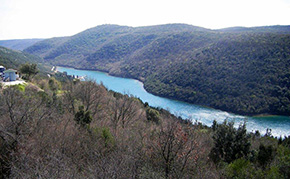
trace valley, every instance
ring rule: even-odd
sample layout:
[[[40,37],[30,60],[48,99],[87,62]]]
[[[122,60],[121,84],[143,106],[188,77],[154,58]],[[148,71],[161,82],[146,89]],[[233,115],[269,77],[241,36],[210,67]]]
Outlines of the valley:
[[[144,88],[151,93],[160,96],[180,100],[194,104],[202,105],[242,115],[257,115],[261,114],[290,115],[290,92],[289,88],[290,68],[290,26],[277,26],[246,28],[231,28],[216,30],[212,30],[184,24],[167,24],[163,25],[142,27],[135,27],[112,25],[103,25],[95,27],[69,37],[54,38],[41,41],[25,49],[24,51],[42,57],[45,61],[54,65],[68,66],[73,68],[104,71],[116,76],[138,79],[144,83]]]
[[[153,95],[149,93],[144,89],[144,85],[139,81],[132,79],[123,78],[111,76],[104,72],[92,71],[80,70],[69,68],[61,67],[57,67],[57,71],[61,72],[65,72],[69,75],[81,76],[85,76],[86,79],[95,81],[99,84],[103,84],[109,90],[110,90],[124,94],[129,94],[141,100],[145,103],[146,102],[152,107],[165,109],[176,116],[182,117],[183,119],[187,119],[193,122],[199,122],[207,126],[211,126],[214,119],[219,123],[222,123],[225,119],[235,122],[235,127],[237,127],[241,124],[246,121],[247,123],[247,128],[248,132],[260,131],[261,133],[265,133],[267,129],[271,129],[273,137],[287,136],[289,135],[290,127],[290,116],[260,116],[252,117],[237,115],[214,109],[202,106],[200,106],[188,103],[161,97]]]
[[[286,27],[233,28],[218,30],[212,30],[181,24],[166,24],[168,25],[135,28],[126,26],[106,25],[90,29],[71,37],[53,38],[40,41],[22,51],[0,47],[0,64],[7,68],[14,68],[10,72],[18,70],[25,83],[12,86],[5,86],[0,83],[0,148],[0,178],[163,178],[289,178],[289,138],[289,35]],[[52,65],[66,66],[55,69]],[[66,67],[72,67],[85,70],[78,70]],[[80,76],[89,80],[82,81]]]

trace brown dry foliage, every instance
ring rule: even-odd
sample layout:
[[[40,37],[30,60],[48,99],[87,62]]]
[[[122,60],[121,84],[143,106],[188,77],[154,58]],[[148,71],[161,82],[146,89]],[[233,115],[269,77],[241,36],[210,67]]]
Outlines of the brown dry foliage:
[[[160,111],[160,120],[159,124],[147,120],[144,104],[135,98],[128,95],[115,96],[103,86],[91,81],[85,82],[69,82],[63,85],[62,94],[55,96],[53,91],[45,87],[43,91],[36,91],[32,88],[28,88],[23,92],[13,88],[8,88],[0,92],[1,103],[0,108],[0,119],[1,171],[2,177],[21,178],[155,178],[180,178],[197,177],[205,178],[213,175],[211,164],[206,163],[210,146],[208,142],[212,136],[199,133],[199,129],[193,125],[185,124],[169,113]],[[92,114],[92,121],[88,127],[80,127],[74,120],[75,113],[81,105]],[[45,86],[42,79],[40,85]]]

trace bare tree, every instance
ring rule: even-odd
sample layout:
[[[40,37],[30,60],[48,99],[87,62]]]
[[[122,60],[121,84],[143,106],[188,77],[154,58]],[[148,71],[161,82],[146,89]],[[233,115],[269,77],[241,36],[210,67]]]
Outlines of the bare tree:
[[[110,105],[111,109],[110,113],[110,119],[113,125],[113,127],[116,133],[116,131],[119,124],[122,128],[124,128],[136,117],[138,112],[137,103],[134,99],[126,95],[120,98],[115,98],[111,99]]]
[[[157,128],[157,133],[155,135],[156,139],[153,139],[153,142],[149,145],[153,151],[152,156],[153,158],[157,159],[157,163],[158,163],[162,166],[164,170],[164,174],[165,178],[169,178],[173,176],[180,178],[183,175],[186,168],[189,168],[189,162],[193,160],[196,155],[196,151],[198,144],[195,139],[194,130],[193,128],[186,125],[183,125],[179,122],[172,119],[168,119],[168,121],[164,122],[158,130]]]
[[[95,116],[97,112],[99,112],[102,107],[102,103],[104,98],[104,95],[106,92],[105,88],[103,86],[99,85],[94,81],[85,81],[78,85],[77,86],[76,92],[78,99],[80,99],[85,108],[84,110],[87,111],[91,111],[92,116]]]
[[[49,115],[53,111],[45,109],[45,101],[40,99],[35,95],[26,91],[25,94],[17,89],[13,88],[9,88],[4,90],[1,99],[2,103],[1,108],[2,113],[0,131],[2,136],[9,138],[13,141],[14,145],[16,145],[22,135],[29,135],[32,131],[34,129],[39,125],[40,121]]]
[[[77,107],[76,109],[76,98],[77,100],[76,95],[76,84],[74,82],[70,81],[64,86],[64,92],[65,90],[63,97],[63,104],[66,110],[70,113],[74,115],[75,115]]]
[[[28,137],[37,130],[43,120],[51,114],[51,110],[46,110],[48,109],[44,105],[46,101],[41,99],[38,95],[28,90],[22,92],[18,89],[12,87],[6,89],[1,93],[0,100],[1,101],[0,108],[0,137],[5,145],[6,156],[2,156],[1,161],[5,163],[6,167],[10,168],[11,155],[19,150],[19,145],[24,139]]]

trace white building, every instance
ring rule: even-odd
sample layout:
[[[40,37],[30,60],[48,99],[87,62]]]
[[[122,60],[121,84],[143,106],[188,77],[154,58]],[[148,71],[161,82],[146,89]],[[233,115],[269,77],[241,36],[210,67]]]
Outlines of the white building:
[[[4,81],[16,81],[17,75],[16,74],[17,70],[11,69],[7,69],[9,70],[6,70],[2,73],[4,73]]]

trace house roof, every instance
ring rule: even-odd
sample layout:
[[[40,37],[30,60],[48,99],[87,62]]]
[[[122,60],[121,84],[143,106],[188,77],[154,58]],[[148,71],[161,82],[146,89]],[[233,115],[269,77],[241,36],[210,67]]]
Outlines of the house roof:
[[[9,69],[5,71],[3,72],[5,73],[16,72],[18,71],[13,69]]]

